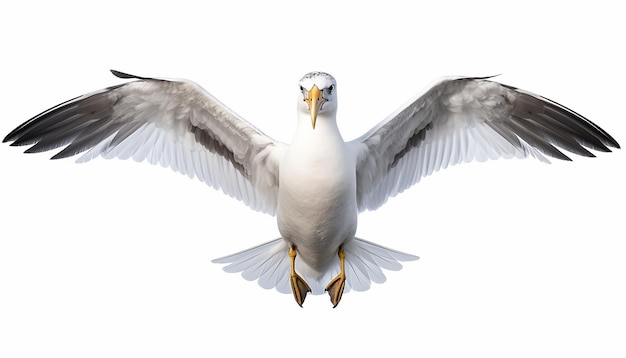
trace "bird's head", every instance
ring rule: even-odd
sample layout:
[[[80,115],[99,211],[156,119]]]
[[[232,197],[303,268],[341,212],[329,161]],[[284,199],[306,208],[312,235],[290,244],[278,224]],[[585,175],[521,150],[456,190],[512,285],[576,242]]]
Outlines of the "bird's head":
[[[299,82],[300,95],[299,93],[298,107],[299,111],[310,113],[311,123],[314,130],[315,128],[318,115],[328,113],[333,113],[337,108],[336,83],[335,79],[329,74],[322,72],[311,72],[302,77]]]

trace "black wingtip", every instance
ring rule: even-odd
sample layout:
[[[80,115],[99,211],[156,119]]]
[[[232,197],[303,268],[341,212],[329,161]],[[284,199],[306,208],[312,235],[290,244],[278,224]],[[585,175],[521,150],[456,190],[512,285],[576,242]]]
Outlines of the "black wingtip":
[[[19,138],[19,136],[17,136],[17,134],[21,128],[21,127],[22,126],[18,127],[12,131],[3,138],[2,143],[13,142],[8,145],[13,146],[18,146],[21,144],[16,144],[16,142]]]
[[[616,149],[621,149],[620,144],[612,137],[607,133],[605,132],[606,135],[608,140],[608,145]],[[609,149],[608,151],[610,152],[611,150]]]
[[[16,134],[22,126],[20,126],[16,128],[9,133],[3,138],[2,143],[13,142],[15,142],[17,138]],[[16,144],[12,143],[10,145],[12,146]]]
[[[502,75],[501,72],[500,74],[491,75],[489,76],[475,77],[461,78],[463,79],[480,80],[489,80]]]
[[[133,75],[119,71],[112,69],[110,69],[110,72],[114,75],[119,78],[126,79],[138,79],[145,80],[149,79],[149,78]]]

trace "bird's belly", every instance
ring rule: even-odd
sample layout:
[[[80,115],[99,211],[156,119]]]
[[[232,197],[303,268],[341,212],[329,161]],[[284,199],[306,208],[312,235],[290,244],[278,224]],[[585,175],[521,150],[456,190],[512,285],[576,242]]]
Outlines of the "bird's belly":
[[[322,269],[332,259],[336,257],[339,247],[344,243],[354,238],[357,225],[357,219],[356,192],[354,186],[346,183],[354,183],[354,179],[328,183],[321,178],[307,183],[280,183],[277,219],[280,233],[285,240],[296,247],[299,257],[314,269]]]

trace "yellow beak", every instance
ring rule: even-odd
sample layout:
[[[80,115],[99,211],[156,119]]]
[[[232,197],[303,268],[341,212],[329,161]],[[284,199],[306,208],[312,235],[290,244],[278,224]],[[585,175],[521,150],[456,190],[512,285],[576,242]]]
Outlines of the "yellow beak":
[[[311,120],[313,129],[315,129],[316,121],[318,112],[322,106],[327,100],[323,97],[323,93],[315,84],[308,93],[308,97],[305,101],[309,108],[311,116]]]

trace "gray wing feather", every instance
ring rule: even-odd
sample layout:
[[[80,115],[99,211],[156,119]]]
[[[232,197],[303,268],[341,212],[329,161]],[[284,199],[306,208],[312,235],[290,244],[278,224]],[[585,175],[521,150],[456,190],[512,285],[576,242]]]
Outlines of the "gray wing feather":
[[[619,148],[619,144],[604,130],[579,114],[553,101],[526,91],[494,82],[484,78],[456,78],[442,81],[420,96],[416,97],[363,136],[351,142],[357,156],[357,194],[359,210],[373,210],[384,204],[389,197],[394,196],[417,182],[423,177],[448,166],[464,162],[513,157],[523,158],[531,156],[547,162],[544,155],[564,160],[571,160],[559,148],[584,156],[594,156],[587,148],[608,153],[610,147]]]
[[[69,157],[83,153],[78,162],[90,160],[98,156],[109,158],[131,158],[168,167],[192,177],[196,176],[202,181],[244,202],[253,209],[275,214],[278,179],[278,166],[277,149],[283,145],[273,140],[241,118],[196,84],[189,81],[174,81],[133,76],[116,71],[112,71],[117,77],[138,80],[96,91],[64,102],[41,113],[19,126],[4,138],[3,142],[12,142],[13,146],[30,145],[26,152],[30,153],[46,151],[65,147],[51,158],[56,159]]]

